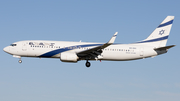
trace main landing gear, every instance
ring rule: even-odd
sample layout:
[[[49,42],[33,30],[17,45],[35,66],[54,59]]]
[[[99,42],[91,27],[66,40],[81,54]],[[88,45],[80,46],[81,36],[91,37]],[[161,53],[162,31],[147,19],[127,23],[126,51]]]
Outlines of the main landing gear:
[[[86,65],[85,63],[86,67],[90,67],[91,63],[90,65],[90,61],[89,63],[87,59]]]

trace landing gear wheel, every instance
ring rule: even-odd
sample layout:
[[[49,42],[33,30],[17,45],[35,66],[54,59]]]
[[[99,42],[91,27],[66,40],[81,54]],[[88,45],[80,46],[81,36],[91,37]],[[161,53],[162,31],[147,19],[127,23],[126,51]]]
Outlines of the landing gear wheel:
[[[17,61],[20,63],[22,63],[22,60]]]
[[[87,61],[86,63],[86,67],[90,67],[91,63],[90,65],[90,62]]]

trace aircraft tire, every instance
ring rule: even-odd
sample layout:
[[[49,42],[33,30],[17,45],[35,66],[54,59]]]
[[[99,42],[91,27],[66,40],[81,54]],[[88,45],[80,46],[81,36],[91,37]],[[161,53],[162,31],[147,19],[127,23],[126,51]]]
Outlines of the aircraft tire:
[[[86,62],[86,67],[90,67],[91,63],[90,65],[90,62]]]
[[[20,63],[22,63],[22,60],[17,61]]]

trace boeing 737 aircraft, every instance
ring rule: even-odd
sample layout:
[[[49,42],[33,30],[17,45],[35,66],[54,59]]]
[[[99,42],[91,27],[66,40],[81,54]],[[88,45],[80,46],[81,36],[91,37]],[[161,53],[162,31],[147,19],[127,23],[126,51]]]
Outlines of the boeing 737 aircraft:
[[[175,45],[166,46],[166,45],[171,28],[174,18],[174,16],[167,16],[161,24],[151,33],[149,37],[148,37],[144,40],[130,44],[114,44],[115,39],[118,33],[118,32],[115,33],[110,40],[106,43],[98,43],[78,42],[57,41],[32,40],[22,41],[16,42],[8,46],[3,49],[5,52],[10,54],[14,57],[20,58],[19,59],[19,63],[22,63],[21,57],[29,57],[50,58],[58,58],[63,62],[73,62],[75,63],[81,60],[86,60],[86,64],[85,64],[88,68],[92,64],[90,64],[89,60],[97,60],[122,61],[131,60],[142,59],[155,56],[166,53],[169,49],[175,46]]]

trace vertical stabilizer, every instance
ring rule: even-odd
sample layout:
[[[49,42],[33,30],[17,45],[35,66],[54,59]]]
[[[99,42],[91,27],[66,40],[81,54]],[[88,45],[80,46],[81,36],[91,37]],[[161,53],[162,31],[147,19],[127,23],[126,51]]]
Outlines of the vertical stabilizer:
[[[174,18],[174,16],[167,16],[161,24],[151,33],[149,37],[144,40],[140,42],[137,43],[142,43],[147,44],[153,46],[157,48],[159,47],[163,47],[166,46],[167,41],[172,25]]]

